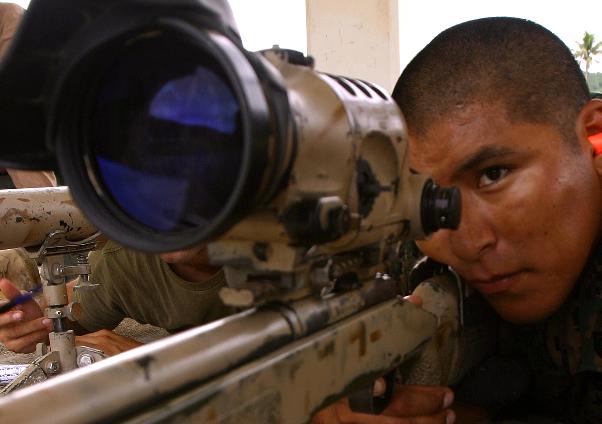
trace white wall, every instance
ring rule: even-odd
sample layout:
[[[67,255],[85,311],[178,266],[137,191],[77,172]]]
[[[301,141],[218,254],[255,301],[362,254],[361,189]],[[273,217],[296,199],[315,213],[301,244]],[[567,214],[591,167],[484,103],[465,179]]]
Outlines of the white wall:
[[[9,2],[11,3],[15,3],[19,5],[24,8],[27,8],[30,2],[30,0],[13,0]]]
[[[282,48],[294,49],[306,53],[307,49],[305,0],[230,0],[229,2],[233,11],[245,48],[252,51],[270,48],[276,43]]]
[[[397,0],[306,0],[307,11],[308,53],[316,59],[316,69],[342,75],[364,79],[377,84],[391,92],[399,73],[399,53],[398,16]]]

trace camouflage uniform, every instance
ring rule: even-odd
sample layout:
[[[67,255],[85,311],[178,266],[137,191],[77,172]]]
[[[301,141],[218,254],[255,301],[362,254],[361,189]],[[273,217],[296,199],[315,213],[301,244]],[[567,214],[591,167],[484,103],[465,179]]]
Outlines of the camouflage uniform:
[[[533,378],[534,386],[530,394],[535,402],[536,407],[555,412],[555,416],[564,422],[587,423],[602,423],[602,244],[598,247],[570,297],[560,310],[541,327],[535,330],[535,343],[530,343],[528,359],[530,367],[534,372]]]
[[[499,328],[497,353],[471,372],[462,383],[453,388],[458,402],[473,405],[478,405],[488,410],[498,423],[602,423],[602,241],[595,250],[571,294],[563,306],[552,316],[540,324],[528,326],[513,325],[500,321]],[[417,266],[413,271],[410,281],[418,275],[422,281],[426,277]],[[426,272],[436,269],[431,263]]]
[[[503,324],[500,335],[500,355],[491,361],[497,365],[503,362],[507,367],[502,373],[507,386],[521,392],[499,396],[511,401],[497,402],[497,419],[513,419],[531,423],[555,422],[570,423],[602,423],[602,243],[597,248],[570,296],[562,307],[551,317],[541,324],[530,326],[514,326]],[[490,376],[481,380],[480,387],[472,389],[489,393],[490,399],[503,384],[492,385]],[[488,383],[488,389],[482,385]],[[492,402],[483,402],[491,406]]]
[[[0,278],[6,278],[12,281],[22,291],[30,290],[42,283],[35,260],[30,259],[25,249],[9,249],[7,250],[0,250]],[[0,300],[6,299],[0,291]]]

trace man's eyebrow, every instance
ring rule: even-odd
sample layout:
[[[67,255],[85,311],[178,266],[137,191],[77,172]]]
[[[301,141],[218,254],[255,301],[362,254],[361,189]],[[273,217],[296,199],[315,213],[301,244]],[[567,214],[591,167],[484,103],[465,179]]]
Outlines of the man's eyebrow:
[[[452,181],[456,180],[461,174],[479,167],[484,162],[491,159],[502,157],[515,154],[515,150],[507,147],[485,146],[470,155],[453,170],[452,177]]]

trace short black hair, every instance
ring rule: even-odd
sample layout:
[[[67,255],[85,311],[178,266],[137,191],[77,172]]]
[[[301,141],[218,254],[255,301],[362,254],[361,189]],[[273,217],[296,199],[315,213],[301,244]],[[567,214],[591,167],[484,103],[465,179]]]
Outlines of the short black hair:
[[[460,106],[478,103],[497,103],[504,107],[511,122],[522,122],[552,124],[571,142],[576,139],[574,125],[579,111],[589,99],[589,92],[585,78],[568,47],[554,34],[540,25],[524,19],[504,17],[492,17],[465,22],[445,30],[430,42],[411,62],[402,73],[393,92],[393,97],[400,107],[408,123],[410,133],[418,137],[425,135],[431,124]]]

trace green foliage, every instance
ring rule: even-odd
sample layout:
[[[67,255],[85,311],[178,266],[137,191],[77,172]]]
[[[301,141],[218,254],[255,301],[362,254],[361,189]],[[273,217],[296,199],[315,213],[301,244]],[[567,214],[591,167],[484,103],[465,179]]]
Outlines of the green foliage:
[[[593,61],[595,56],[602,53],[602,42],[596,42],[594,34],[585,31],[583,39],[581,43],[578,42],[578,49],[573,51],[574,56],[579,63],[583,63],[585,66],[585,75],[589,82],[589,69]]]

